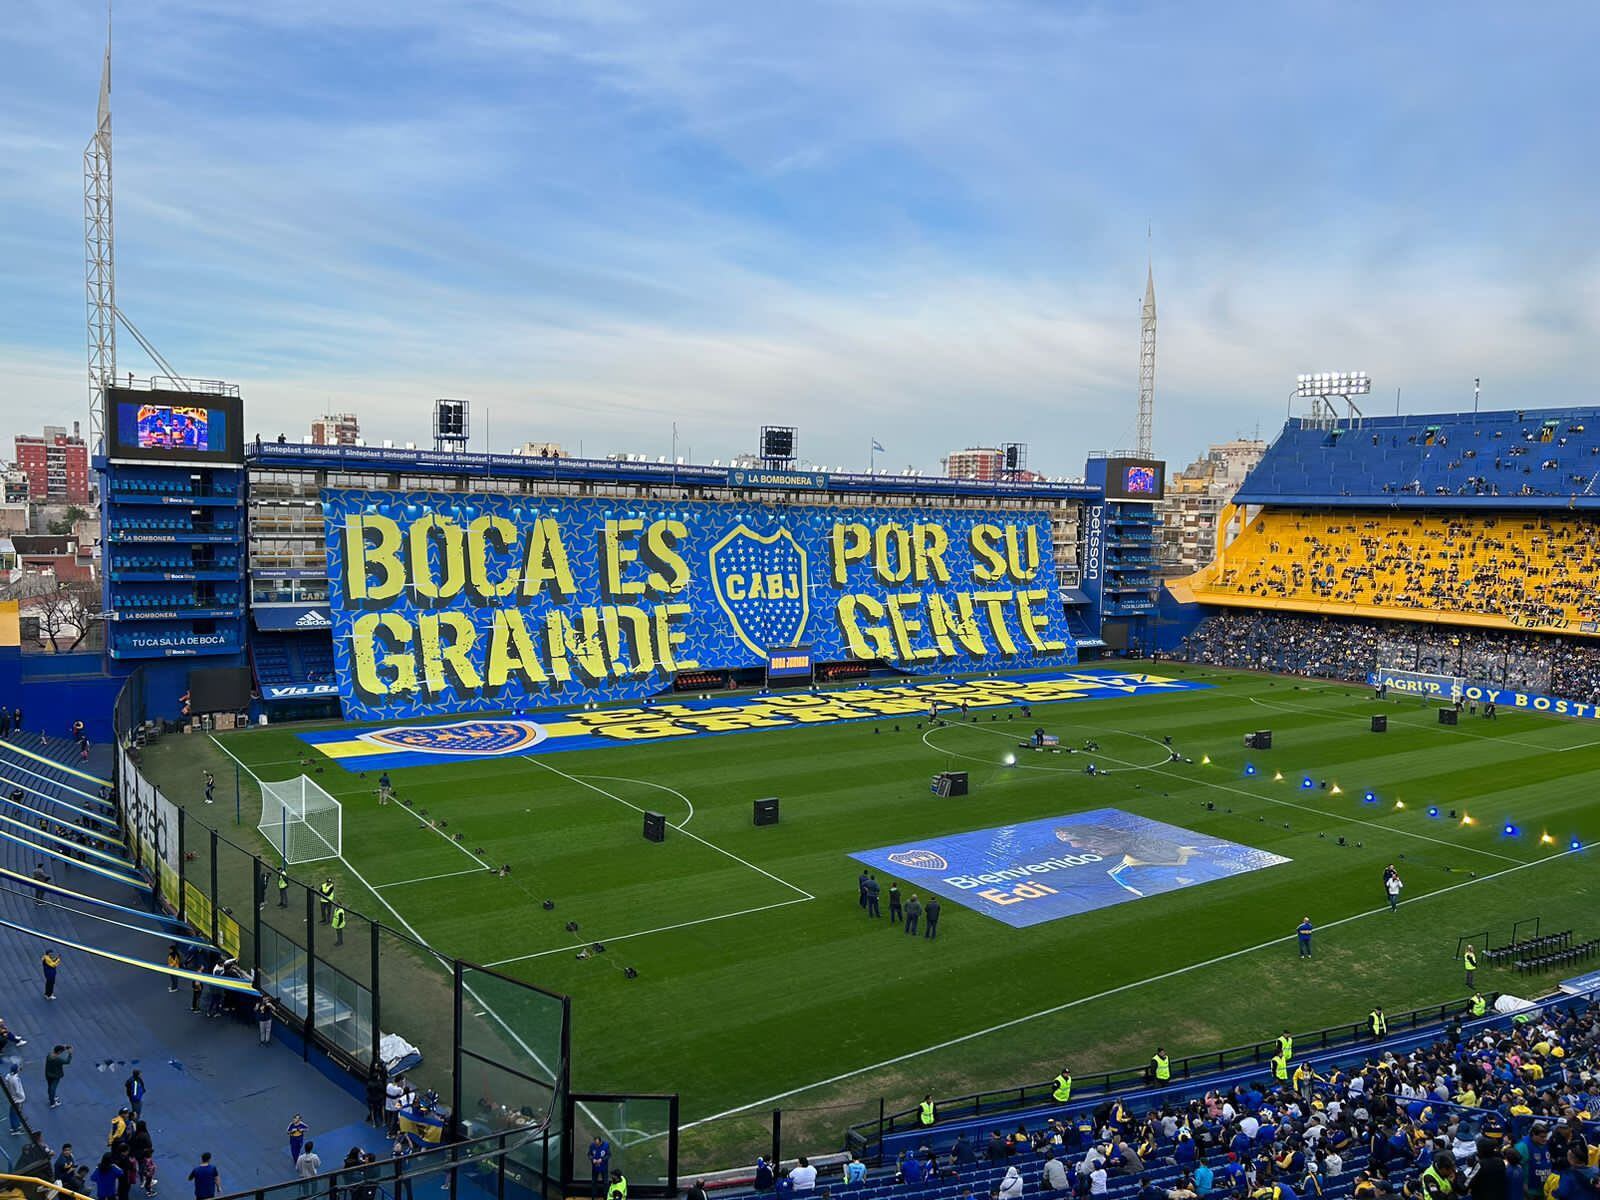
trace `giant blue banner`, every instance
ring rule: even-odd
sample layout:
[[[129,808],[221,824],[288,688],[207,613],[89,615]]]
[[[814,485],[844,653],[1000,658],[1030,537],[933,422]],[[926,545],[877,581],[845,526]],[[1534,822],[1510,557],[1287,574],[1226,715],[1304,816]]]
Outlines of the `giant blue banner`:
[[[815,662],[880,661],[913,672],[957,672],[1076,663],[1055,583],[1050,521],[1045,512],[835,507],[387,492],[330,489],[323,493],[335,654],[345,715],[363,720],[649,696],[670,687],[677,672],[764,666],[771,651],[808,645]]]
[[[1115,809],[1101,809],[854,853],[853,858],[906,882],[905,895],[936,893],[1014,927],[1024,927],[1289,862],[1282,856]]]

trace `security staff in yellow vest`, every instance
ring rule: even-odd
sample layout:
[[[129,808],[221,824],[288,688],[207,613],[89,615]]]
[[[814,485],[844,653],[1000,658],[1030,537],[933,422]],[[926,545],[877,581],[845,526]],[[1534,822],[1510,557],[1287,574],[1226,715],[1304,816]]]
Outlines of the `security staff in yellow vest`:
[[[278,907],[283,908],[288,907],[288,899],[289,881],[285,867],[280,866],[277,873]]]
[[[1369,1032],[1376,1039],[1380,1039],[1387,1034],[1387,1021],[1381,1007],[1375,1006],[1369,1014],[1368,1019]]]
[[[1475,993],[1472,997],[1470,1003],[1470,1014],[1474,1017],[1481,1017],[1485,1015],[1487,1010],[1487,1002],[1485,997],[1480,993]]]
[[[1458,1188],[1456,1184],[1456,1165],[1452,1155],[1446,1154],[1437,1158],[1424,1170],[1419,1178],[1423,1197],[1427,1200],[1444,1200],[1455,1195],[1465,1193],[1465,1187]]]
[[[1069,1068],[1063,1066],[1054,1081],[1053,1099],[1059,1103],[1065,1103],[1070,1100],[1072,1088],[1072,1078]]]
[[[1289,1080],[1288,1059],[1281,1052],[1272,1058],[1271,1063],[1274,1079],[1281,1085],[1287,1084]]]
[[[1286,1028],[1277,1039],[1277,1044],[1279,1052],[1286,1060],[1292,1057],[1293,1044],[1293,1037]]]
[[[1468,944],[1463,955],[1463,964],[1465,975],[1465,985],[1470,988],[1475,988],[1475,974],[1477,967],[1477,955],[1473,946]]]
[[[320,922],[327,925],[330,921],[334,898],[334,881],[330,877],[325,879],[319,887],[320,907]]]
[[[930,1093],[926,1095],[919,1105],[919,1123],[924,1127],[932,1126],[936,1121],[935,1106]]]
[[[607,1200],[627,1200],[628,1190],[627,1180],[620,1170],[613,1170],[611,1174],[611,1181],[606,1194]]]
[[[1170,1060],[1163,1047],[1158,1047],[1151,1060],[1150,1069],[1151,1078],[1158,1083],[1168,1082],[1171,1078]]]
[[[331,918],[331,926],[335,933],[335,945],[342,945],[347,919],[346,910],[340,905],[336,905]]]

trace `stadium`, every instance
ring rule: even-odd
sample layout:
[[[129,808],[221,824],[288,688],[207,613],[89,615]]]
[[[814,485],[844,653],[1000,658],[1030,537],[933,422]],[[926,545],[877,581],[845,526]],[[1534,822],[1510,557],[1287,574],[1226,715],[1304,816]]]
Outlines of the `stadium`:
[[[818,468],[799,454],[803,425],[761,425],[738,461],[472,451],[470,402],[440,398],[416,445],[292,442],[239,384],[116,369],[110,258],[109,50],[99,126],[86,155],[93,467],[99,483],[103,649],[33,653],[18,601],[0,601],[0,952],[8,969],[0,1058],[13,1137],[0,1174],[10,1194],[127,1200],[133,1182],[194,1181],[197,1196],[415,1200],[415,1188],[479,1197],[851,1195],[861,1200],[1074,1195],[1128,1200],[1450,1197],[1582,1200],[1600,1169],[1600,935],[1592,848],[1600,828],[1600,407],[1366,414],[1364,372],[1301,375],[1292,414],[1221,510],[1197,571],[1163,574],[1158,553],[1173,479],[1151,447],[1155,317],[1148,277],[1135,447],[1082,453],[1081,478],[1042,478],[1010,442],[988,478]],[[222,1183],[191,1160],[214,1149]]]

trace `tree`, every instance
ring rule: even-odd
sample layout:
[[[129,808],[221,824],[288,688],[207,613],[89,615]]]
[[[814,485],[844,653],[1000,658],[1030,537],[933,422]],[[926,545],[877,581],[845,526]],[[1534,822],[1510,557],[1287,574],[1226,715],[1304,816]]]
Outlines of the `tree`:
[[[90,517],[90,513],[76,505],[70,505],[61,519],[47,522],[48,531],[52,534],[59,536],[71,534],[77,522]]]
[[[91,582],[62,582],[51,576],[41,579],[42,587],[22,601],[22,607],[38,618],[41,637],[54,651],[73,651],[83,641],[92,625],[94,615],[98,608],[98,588]],[[69,644],[62,648],[62,638],[70,638]]]

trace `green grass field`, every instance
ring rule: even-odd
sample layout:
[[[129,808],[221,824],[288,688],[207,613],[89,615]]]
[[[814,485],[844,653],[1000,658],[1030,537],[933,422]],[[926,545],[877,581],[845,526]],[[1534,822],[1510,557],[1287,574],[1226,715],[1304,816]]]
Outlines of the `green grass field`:
[[[1600,726],[1512,712],[1446,729],[1416,699],[1375,701],[1370,690],[1160,664],[1155,673],[1207,680],[1210,690],[1038,706],[1032,719],[1072,746],[1094,737],[1109,776],[1085,777],[1081,757],[1022,754],[1016,767],[1003,763],[1025,726],[1006,717],[919,731],[916,719],[798,729],[393,771],[397,793],[466,836],[458,845],[397,805],[378,807],[371,780],[329,763],[317,780],[344,802],[344,863],[329,863],[351,908],[409,929],[438,949],[573,996],[576,1087],[681,1092],[686,1163],[744,1160],[763,1145],[770,1109],[783,1106],[788,1134],[833,1145],[843,1125],[919,1098],[1047,1078],[1065,1061],[1080,1073],[1142,1062],[1159,1041],[1175,1056],[1359,1018],[1374,1001],[1396,1011],[1465,995],[1455,951],[1460,936],[1506,940],[1516,919],[1596,934],[1593,855],[1569,847],[1600,838]],[[908,938],[861,913],[851,850],[1109,806],[1281,854],[1292,863],[1019,930],[947,902],[937,942]],[[193,802],[203,766],[232,781],[232,755],[262,779],[294,777],[306,750],[289,727],[168,740],[150,749],[146,767],[171,796]],[[929,796],[928,775],[947,766],[972,772],[972,795],[946,801]],[[1379,875],[1397,861],[1407,884],[1400,912],[1386,912]],[[659,809],[675,827],[660,846],[641,839],[639,808]],[[1298,959],[1292,931],[1307,913],[1319,926],[1314,960]],[[780,795],[782,824],[753,828],[751,799]],[[1479,987],[1526,992],[1546,986],[1485,969]],[[1276,732],[1272,751],[1243,751],[1240,734],[1267,726]],[[400,999],[385,997],[384,1025],[413,1038]],[[253,839],[258,800],[247,776],[240,838]],[[484,872],[466,851],[481,846],[488,862],[514,865],[510,879]],[[1168,764],[1160,742],[1166,734],[1194,764]],[[1474,824],[1426,815],[1430,805],[1471,813]],[[578,947],[599,939],[609,951],[580,961]],[[1389,733],[1368,732],[1375,712],[1389,714]],[[232,804],[214,810],[231,832]]]

